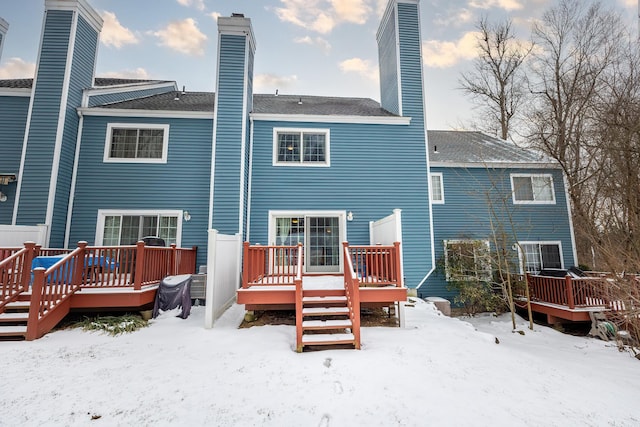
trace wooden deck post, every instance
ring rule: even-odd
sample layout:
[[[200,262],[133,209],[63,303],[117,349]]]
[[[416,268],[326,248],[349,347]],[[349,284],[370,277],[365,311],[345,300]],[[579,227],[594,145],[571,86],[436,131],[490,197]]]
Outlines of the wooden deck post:
[[[85,259],[85,249],[89,243],[85,241],[78,241],[78,247],[80,250],[78,254],[77,261],[74,265],[72,264],[74,270],[72,274],[72,285],[81,285],[83,281],[83,276],[84,270],[90,271],[97,266],[90,266],[86,264]],[[90,281],[92,280],[93,274],[87,274],[87,280]]]
[[[169,264],[169,275],[176,275],[177,273],[177,264],[178,266],[177,257],[177,252],[178,254],[176,247],[178,246],[174,243],[173,242],[170,246],[171,248]]]
[[[572,282],[571,276],[567,275],[566,274],[565,279],[567,302],[570,309],[574,309],[575,307],[575,303],[573,291]]]
[[[402,269],[400,253],[400,242],[394,242],[395,251],[394,252],[395,262],[394,266],[396,271],[395,274],[397,283],[396,284],[397,287],[401,287],[403,284]]]
[[[36,255],[36,244],[33,242],[25,242],[24,246],[27,250],[24,257],[21,274],[22,274],[20,286],[23,290],[28,290],[31,279],[31,274],[32,262]]]
[[[38,338],[38,324],[42,293],[44,285],[44,276],[46,269],[42,267],[38,267],[33,270],[34,276],[31,293],[29,313],[28,317],[27,328],[25,339],[29,341],[34,340]]]
[[[144,267],[145,247],[145,243],[142,241],[138,241],[136,244],[135,272],[134,283],[134,290],[141,290],[143,279]]]
[[[246,241],[243,244],[243,257],[242,280],[242,288],[248,288],[249,274],[250,264],[249,255],[249,251],[250,243]]]

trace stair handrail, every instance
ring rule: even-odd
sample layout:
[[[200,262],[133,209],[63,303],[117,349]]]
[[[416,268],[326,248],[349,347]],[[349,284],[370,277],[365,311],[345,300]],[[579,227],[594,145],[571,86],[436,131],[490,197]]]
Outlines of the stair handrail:
[[[351,259],[351,255],[348,242],[343,242],[344,254],[344,280],[345,292],[347,299],[347,303],[349,311],[349,315],[352,323],[352,332],[354,336],[354,347],[359,350],[361,346],[360,329],[360,305],[359,286],[360,284]]]
[[[0,261],[0,310],[7,304],[17,299],[18,295],[28,289],[30,280],[31,263],[36,249],[36,244],[33,242],[25,242],[24,247],[14,253],[8,257]]]
[[[295,288],[295,297],[296,319],[296,352],[302,352],[303,346],[302,340],[303,332],[302,326],[303,318],[303,296],[302,281],[303,259],[303,247],[302,243],[298,243],[297,252],[296,275],[294,280]]]
[[[62,305],[81,287],[85,266],[85,249],[89,243],[80,241],[77,248],[47,269],[40,267],[33,269],[33,279],[27,328],[26,340],[35,340],[48,331],[40,329],[40,323],[53,313],[54,309]]]

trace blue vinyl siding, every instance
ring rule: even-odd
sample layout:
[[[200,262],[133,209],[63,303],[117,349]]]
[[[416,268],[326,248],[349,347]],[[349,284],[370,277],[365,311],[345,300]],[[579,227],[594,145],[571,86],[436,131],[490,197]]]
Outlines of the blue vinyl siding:
[[[381,106],[388,111],[400,115],[399,96],[398,56],[396,37],[397,37],[396,28],[395,9],[391,14],[380,34],[378,45],[381,96]]]
[[[437,262],[440,266],[420,289],[420,296],[438,296],[453,299],[455,293],[446,289],[447,284],[441,265],[444,259],[444,240],[459,239],[479,239],[490,240],[493,248],[491,219],[498,235],[503,234],[509,241],[506,246],[513,256],[517,258],[517,252],[510,249],[516,238],[520,241],[561,241],[565,268],[575,264],[565,190],[561,170],[557,169],[525,169],[443,168],[432,168],[432,172],[442,172],[445,204],[433,205],[435,250]],[[556,203],[547,205],[514,205],[512,201],[510,173],[535,173],[552,174],[554,185]],[[505,232],[500,231],[501,226]]]
[[[60,159],[57,179],[56,194],[51,228],[50,247],[63,247],[73,170],[79,120],[76,109],[81,103],[83,90],[92,84],[95,56],[98,40],[98,33],[87,22],[83,17],[79,15],[76,33],[68,93]]]
[[[429,212],[424,136],[420,137],[421,130],[410,126],[302,123],[254,121],[254,132],[250,232],[252,243],[268,244],[268,210],[331,210],[352,211],[355,219],[347,223],[347,240],[353,244],[369,244],[369,222],[380,219],[392,213],[395,208],[402,209],[404,261],[406,286],[416,287],[431,268]],[[273,127],[318,128],[330,128],[330,167],[272,166],[273,152]]]
[[[98,209],[145,210],[188,210],[192,220],[182,223],[182,247],[198,246],[197,266],[206,264],[206,256],[211,158],[212,120],[105,117],[86,116],[84,120],[69,246],[74,246],[76,241],[85,240],[93,245],[95,238]],[[107,126],[109,122],[147,124],[170,124],[167,164],[103,163]]]
[[[403,116],[408,116],[412,117],[412,125],[419,126],[424,129],[424,110],[421,53],[419,18],[418,17],[418,5],[414,4],[398,3],[398,12],[400,63]]]
[[[48,193],[57,128],[69,40],[73,13],[69,11],[50,10],[46,13],[38,73],[36,77],[31,120],[27,144],[27,150],[22,178],[21,189],[17,221],[18,225],[33,225],[45,223],[46,212],[48,200]]]
[[[242,36],[222,34],[220,38],[220,60],[218,74],[217,115],[214,192],[213,213],[213,228],[224,234],[234,234],[239,232],[240,176],[241,164],[245,160],[241,152],[242,144],[242,139],[247,136],[242,134],[243,111],[243,95],[246,88],[244,87],[246,37]]]
[[[17,176],[20,168],[21,155],[29,103],[30,97],[16,97],[2,96],[0,99],[0,127],[2,130],[0,133],[0,172],[5,173],[15,173]],[[0,203],[0,224],[10,224],[12,219],[13,209],[17,184],[13,183],[8,185],[0,187],[0,191],[6,194],[8,198],[6,202]]]
[[[247,234],[247,217],[249,206],[249,191],[250,163],[250,137],[251,129],[248,115],[253,109],[253,77],[254,57],[254,53],[250,52],[248,56],[248,69],[247,90],[247,104],[246,109],[247,113],[246,120],[246,129],[244,137],[246,142],[246,147],[244,155],[244,198],[243,213],[242,234],[243,240]]]
[[[93,107],[112,103],[141,98],[169,92],[176,90],[173,85],[168,85],[162,87],[142,89],[128,88],[122,88],[120,92],[114,93],[89,96],[88,106]]]

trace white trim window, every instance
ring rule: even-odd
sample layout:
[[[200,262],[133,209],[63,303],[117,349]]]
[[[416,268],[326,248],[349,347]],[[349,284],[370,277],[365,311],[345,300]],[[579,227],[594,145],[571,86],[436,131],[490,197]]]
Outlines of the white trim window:
[[[285,128],[274,128],[273,133],[274,148],[273,149],[273,166],[319,166],[323,167],[330,166],[330,129],[307,129]]]
[[[179,246],[181,243],[182,211],[168,211],[138,210],[134,211],[120,210],[99,210],[96,228],[96,245],[108,246],[129,245],[134,244],[143,237],[152,236],[157,236],[163,239],[168,247],[172,242]]]
[[[444,197],[443,178],[442,173],[438,172],[430,172],[431,187],[430,185],[431,191],[431,199],[433,204],[444,204]]]
[[[490,245],[488,240],[444,240],[446,281],[490,281],[492,277],[492,272],[490,250]]]
[[[124,123],[109,123],[107,127],[104,155],[104,162],[143,163],[167,163],[169,124],[146,124]]]
[[[543,269],[563,269],[564,265],[562,253],[562,246],[560,241],[544,241],[542,242],[519,242],[519,250],[520,268],[522,273],[527,272],[537,274]],[[525,271],[522,271],[523,265]]]
[[[511,180],[513,200],[513,204],[556,204],[552,175],[548,174],[511,174]]]

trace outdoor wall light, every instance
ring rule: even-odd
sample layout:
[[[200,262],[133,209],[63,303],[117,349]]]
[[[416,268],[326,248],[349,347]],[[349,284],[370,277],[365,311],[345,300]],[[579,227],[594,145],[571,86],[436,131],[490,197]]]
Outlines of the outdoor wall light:
[[[6,202],[7,200],[7,195],[1,192],[0,193],[0,202]]]
[[[347,221],[352,221],[353,219],[353,215],[352,211],[349,211],[347,214],[347,218],[346,216]]]
[[[185,210],[183,213],[183,218],[185,222],[187,222],[191,220],[191,216],[189,212]]]

